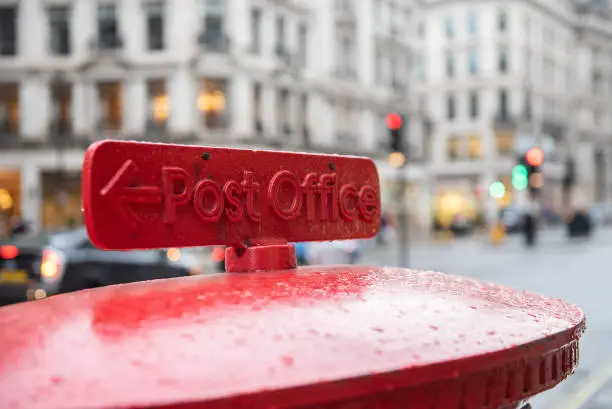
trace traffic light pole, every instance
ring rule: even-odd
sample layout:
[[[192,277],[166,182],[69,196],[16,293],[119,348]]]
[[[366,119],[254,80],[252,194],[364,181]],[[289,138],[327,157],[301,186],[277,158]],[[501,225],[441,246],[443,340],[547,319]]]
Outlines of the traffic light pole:
[[[406,213],[405,201],[404,201],[406,185],[403,175],[403,167],[397,167],[397,183],[396,200],[398,212],[398,267],[408,267],[409,259],[409,218]]]

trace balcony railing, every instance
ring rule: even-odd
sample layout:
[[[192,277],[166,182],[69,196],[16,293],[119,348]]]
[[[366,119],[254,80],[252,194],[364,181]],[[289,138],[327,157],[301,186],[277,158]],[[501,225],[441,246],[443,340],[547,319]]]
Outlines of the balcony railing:
[[[109,34],[111,35],[98,36],[91,40],[90,44],[90,48],[94,51],[99,52],[110,52],[122,50],[124,46],[124,42],[121,36],[117,34]]]
[[[339,77],[337,78],[352,79],[356,79],[357,77],[357,73],[355,68],[353,67],[339,67],[334,71],[334,76]]]
[[[70,121],[65,119],[56,119],[51,121],[49,125],[49,132],[52,137],[60,139],[64,137],[72,134],[72,125]]]
[[[505,111],[498,111],[493,120],[493,124],[495,128],[509,128],[513,129],[517,127],[517,120],[514,116],[509,113]]]
[[[225,33],[215,30],[205,30],[198,36],[198,43],[201,49],[208,51],[220,53],[225,53],[229,51],[231,43],[229,36]]]

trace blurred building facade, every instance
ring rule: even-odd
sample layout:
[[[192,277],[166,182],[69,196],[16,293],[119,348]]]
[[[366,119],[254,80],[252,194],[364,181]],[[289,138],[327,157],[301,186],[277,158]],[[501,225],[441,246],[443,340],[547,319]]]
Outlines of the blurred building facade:
[[[94,140],[110,138],[218,145],[250,146],[376,155],[381,152],[386,136],[383,116],[390,110],[401,110],[415,118],[419,114],[410,88],[410,51],[415,9],[412,0],[181,0],[178,8],[173,0],[114,1],[78,0],[65,1],[7,0],[0,5],[0,180],[11,179],[0,187],[12,198],[4,206],[22,215],[36,227],[50,228],[81,221],[79,172],[85,147]],[[422,149],[424,138],[415,138],[415,152]]]
[[[480,212],[502,204],[516,203],[520,197],[511,187],[511,169],[516,163],[517,152],[523,152],[533,143],[543,147],[546,153],[545,170],[544,205],[559,209],[566,160],[571,157],[576,161],[580,193],[587,202],[612,200],[612,112],[609,108],[612,104],[612,24],[609,1],[523,0],[457,1],[423,0],[421,9],[415,63],[423,104],[434,120],[435,127],[431,142],[432,153],[428,168],[436,197],[444,203],[437,205],[456,211]],[[507,193],[497,204],[486,198],[488,186],[496,179],[505,183]]]

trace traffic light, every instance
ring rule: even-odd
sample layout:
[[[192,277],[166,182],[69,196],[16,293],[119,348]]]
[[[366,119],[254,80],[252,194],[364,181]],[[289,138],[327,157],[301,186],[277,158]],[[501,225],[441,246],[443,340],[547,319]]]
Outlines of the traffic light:
[[[524,164],[520,163],[515,165],[512,171],[512,183],[513,187],[517,190],[522,190],[526,189],[528,185],[529,177],[527,168]]]
[[[390,165],[397,168],[404,167],[406,160],[404,150],[402,134],[403,124],[403,119],[398,113],[389,113],[386,117],[386,123],[389,134],[390,152],[388,158]]]
[[[390,141],[390,152],[403,152],[403,145],[401,136],[402,132],[403,121],[400,115],[396,113],[389,113],[386,118],[387,127],[389,131]]]
[[[529,189],[532,195],[536,195],[539,191],[543,184],[543,179],[541,167],[544,161],[544,155],[542,149],[534,147],[529,149],[526,153],[524,157],[524,163],[526,167],[528,176],[528,183]]]
[[[489,192],[490,196],[494,198],[499,199],[503,198],[505,194],[505,186],[502,182],[498,181],[496,181],[491,184],[489,188]]]

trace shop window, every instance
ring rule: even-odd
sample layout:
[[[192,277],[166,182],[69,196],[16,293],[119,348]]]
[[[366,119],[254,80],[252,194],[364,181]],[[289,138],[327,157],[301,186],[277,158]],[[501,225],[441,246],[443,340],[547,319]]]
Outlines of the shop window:
[[[197,102],[197,106],[202,118],[203,123],[207,129],[223,129],[227,127],[229,122],[229,110],[227,98],[229,85],[227,80],[223,79],[204,79]]]
[[[170,102],[166,90],[166,82],[162,79],[149,80],[147,84],[148,102],[148,127],[161,128],[165,127],[170,113]]]
[[[0,169],[0,240],[8,238],[11,230],[11,218],[12,216],[21,214],[21,179],[19,171],[3,169]]]
[[[514,133],[510,131],[498,131],[496,134],[497,150],[500,155],[508,155],[514,152]]]
[[[468,147],[469,157],[472,159],[478,159],[482,157],[482,141],[480,136],[478,135],[471,135],[468,139]]]
[[[449,160],[454,160],[458,158],[460,154],[460,138],[457,136],[450,136],[447,141],[447,156]]]
[[[122,125],[122,88],[120,82],[106,82],[98,84],[99,107],[100,129],[111,131],[117,131],[121,129]]]
[[[4,84],[0,83],[0,134],[18,134],[19,130],[19,117],[20,113],[19,94],[18,84]]]
[[[48,172],[42,174],[43,195],[42,208],[42,223],[44,228],[51,230],[63,228],[72,228],[83,224],[81,192],[81,181],[80,174],[59,172]]]

